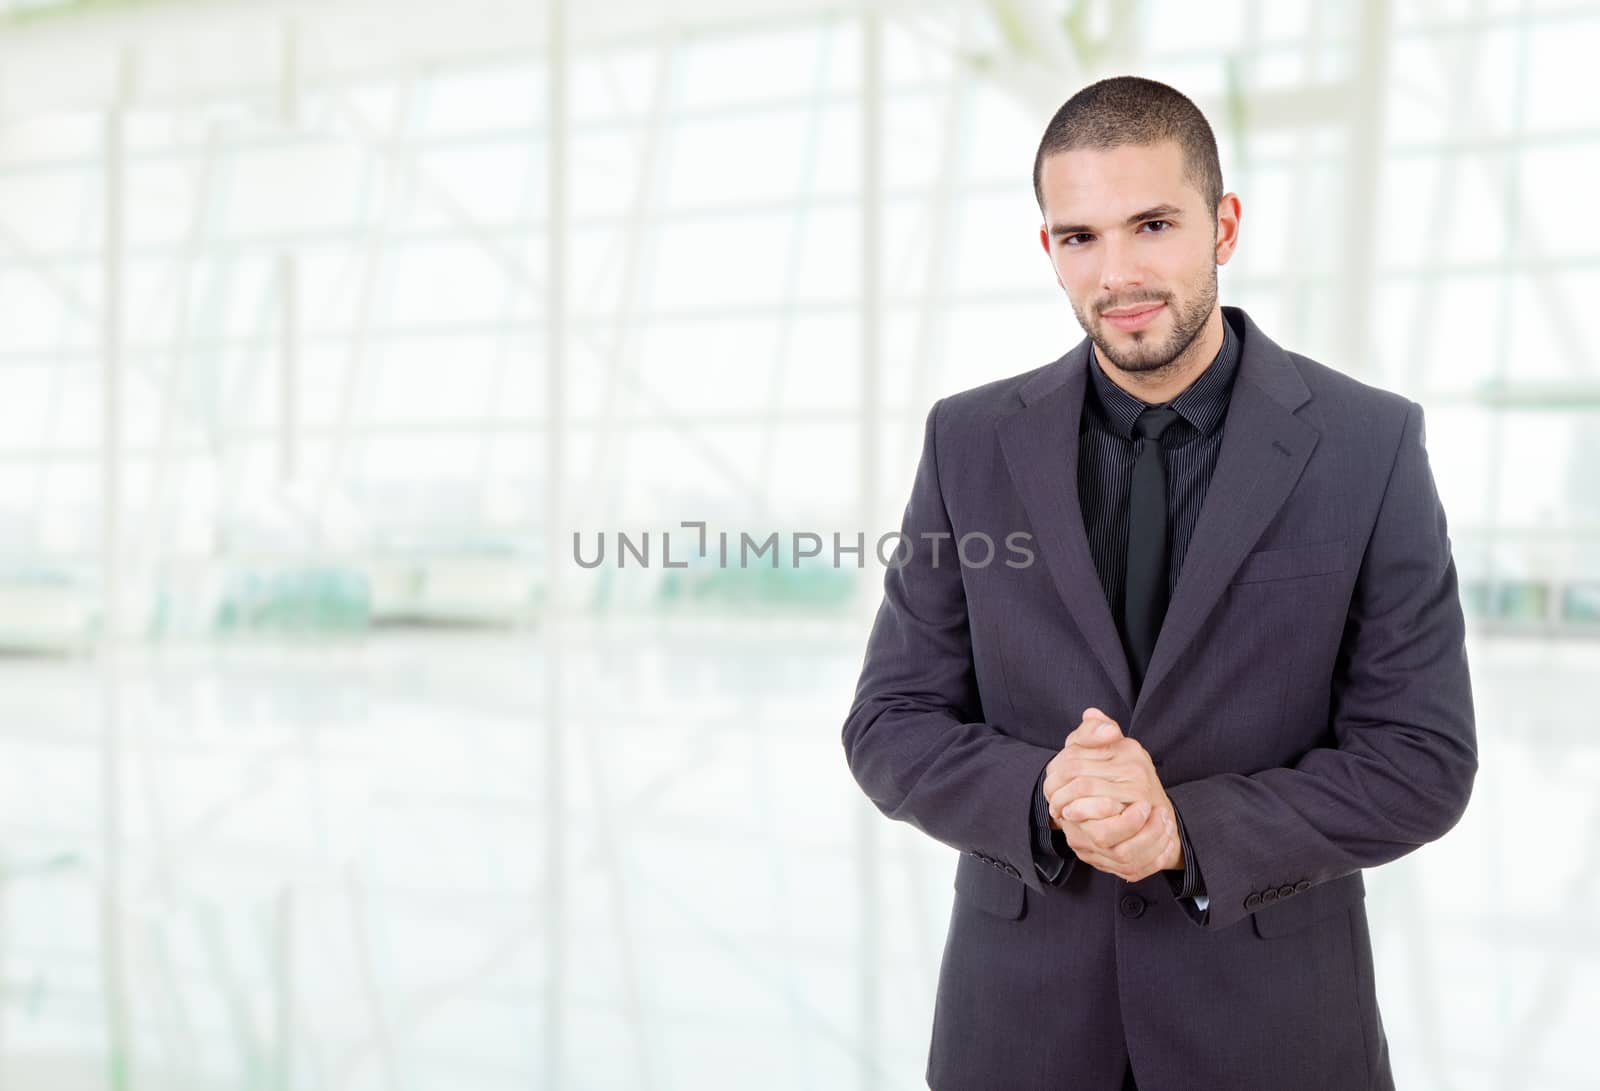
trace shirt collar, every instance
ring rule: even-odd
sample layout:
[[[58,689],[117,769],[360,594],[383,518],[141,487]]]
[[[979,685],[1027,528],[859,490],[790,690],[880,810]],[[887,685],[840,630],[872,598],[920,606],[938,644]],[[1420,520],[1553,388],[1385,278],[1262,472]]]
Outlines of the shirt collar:
[[[1201,435],[1209,435],[1220,423],[1227,409],[1239,355],[1239,340],[1229,321],[1223,317],[1224,340],[1217,355],[1206,369],[1168,404]],[[1101,417],[1113,432],[1130,439],[1135,438],[1134,423],[1142,411],[1150,405],[1125,391],[1106,375],[1099,364],[1097,354],[1090,349],[1090,371]]]

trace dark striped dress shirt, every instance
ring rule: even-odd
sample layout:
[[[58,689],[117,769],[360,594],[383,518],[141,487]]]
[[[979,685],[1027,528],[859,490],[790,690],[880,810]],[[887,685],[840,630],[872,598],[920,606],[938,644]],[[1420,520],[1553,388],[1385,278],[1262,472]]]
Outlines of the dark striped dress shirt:
[[[1116,385],[1103,371],[1093,351],[1080,421],[1078,487],[1085,529],[1093,559],[1112,614],[1122,633],[1130,491],[1135,463],[1146,441],[1135,434],[1134,421],[1148,405]],[[1181,416],[1164,434],[1161,442],[1167,479],[1168,524],[1170,533],[1169,590],[1174,587],[1216,462],[1239,355],[1239,336],[1224,318],[1224,342],[1210,366],[1168,404]],[[1050,882],[1059,880],[1072,853],[1061,831],[1050,828],[1042,771],[1034,795],[1034,860],[1041,877]],[[1165,872],[1176,896],[1205,896],[1203,882],[1179,815],[1177,819],[1186,865],[1185,870]]]

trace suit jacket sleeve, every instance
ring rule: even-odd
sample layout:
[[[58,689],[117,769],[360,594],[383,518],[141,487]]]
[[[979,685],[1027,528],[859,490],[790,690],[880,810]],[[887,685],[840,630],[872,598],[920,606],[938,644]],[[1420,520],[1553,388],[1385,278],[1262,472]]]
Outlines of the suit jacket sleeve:
[[[997,858],[1009,874],[1042,892],[1045,885],[1035,866],[1031,792],[1054,751],[1011,737],[984,721],[976,681],[963,579],[940,482],[937,428],[942,398],[928,412],[921,455],[900,530],[904,537],[885,574],[883,599],[870,634],[858,685],[841,734],[849,770],[868,798],[889,818],[904,821],[948,846]]]
[[[1463,618],[1446,522],[1426,456],[1423,409],[1410,402],[1377,517],[1358,572],[1332,680],[1330,722],[1334,745],[1310,749],[1293,765],[1246,774],[1220,774],[1171,786],[1168,790],[1204,872],[1210,903],[1207,915],[1180,901],[1191,921],[1218,929],[1238,921],[1255,907],[1246,901],[1255,892],[1304,881],[1313,885],[1395,859],[1444,834],[1458,821],[1467,806],[1478,763]]]

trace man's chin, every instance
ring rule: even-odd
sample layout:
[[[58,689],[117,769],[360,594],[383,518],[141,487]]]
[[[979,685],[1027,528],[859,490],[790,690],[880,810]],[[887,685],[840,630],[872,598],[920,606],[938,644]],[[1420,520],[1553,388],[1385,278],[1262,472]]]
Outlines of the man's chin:
[[[1103,357],[1124,372],[1139,372],[1156,370],[1165,366],[1171,362],[1170,344],[1166,342],[1158,344],[1146,334],[1117,334],[1118,341],[1108,341],[1103,335],[1094,339]]]

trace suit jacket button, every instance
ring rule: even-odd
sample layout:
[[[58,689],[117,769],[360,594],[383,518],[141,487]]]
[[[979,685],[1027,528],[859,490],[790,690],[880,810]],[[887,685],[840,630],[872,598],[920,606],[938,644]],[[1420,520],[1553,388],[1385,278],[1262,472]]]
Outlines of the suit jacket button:
[[[1296,892],[1296,887],[1286,884],[1278,889],[1279,898],[1287,898],[1293,896]]]
[[[1135,919],[1141,916],[1145,910],[1146,904],[1143,898],[1135,894],[1128,894],[1121,898],[1119,907],[1122,914],[1127,918]]]
[[[1006,873],[1014,877],[1021,877],[1018,871],[1013,865],[1006,864],[1005,869]]]
[[[1259,893],[1253,892],[1245,898],[1244,905],[1247,911],[1252,911],[1259,907],[1262,899]]]
[[[1275,902],[1278,896],[1278,891],[1274,888],[1268,888],[1261,893],[1261,899],[1264,904]]]
[[[1311,888],[1312,884],[1307,880],[1303,880],[1294,885],[1297,892],[1303,892]]]

